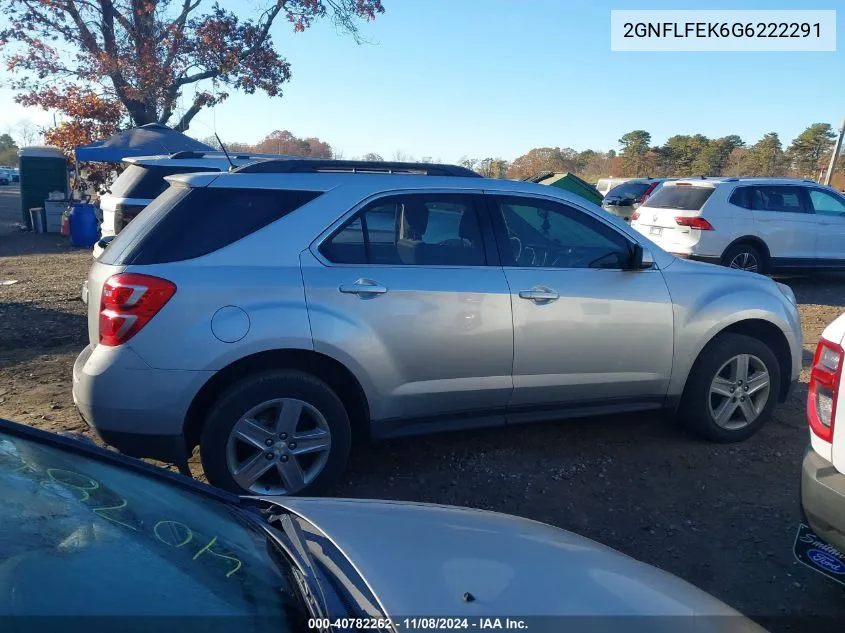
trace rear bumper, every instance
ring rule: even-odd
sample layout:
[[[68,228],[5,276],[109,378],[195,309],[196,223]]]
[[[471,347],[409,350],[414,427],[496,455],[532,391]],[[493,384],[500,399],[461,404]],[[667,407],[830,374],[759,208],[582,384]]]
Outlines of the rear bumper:
[[[151,369],[129,346],[108,347],[99,345],[86,347],[75,361],[73,371],[73,400],[83,419],[104,442],[133,457],[146,457],[175,462],[185,456],[186,448],[182,432],[187,411],[194,396],[214,372]]]
[[[819,538],[841,551],[845,552],[845,476],[837,471],[833,465],[814,451],[809,450],[803,459],[801,483],[801,500],[802,510],[808,524]]]

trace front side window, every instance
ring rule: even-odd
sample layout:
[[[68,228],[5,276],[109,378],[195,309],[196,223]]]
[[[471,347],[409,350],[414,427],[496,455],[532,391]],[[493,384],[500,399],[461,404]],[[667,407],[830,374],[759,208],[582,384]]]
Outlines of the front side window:
[[[503,224],[507,243],[503,250],[504,265],[516,267],[571,268],[597,268],[624,269],[629,265],[631,254],[629,241],[616,231],[584,213],[568,206],[549,201],[514,197],[495,198],[496,219]]]
[[[751,188],[750,195],[751,209],[757,211],[804,213],[805,209],[801,188],[793,186],[757,186]]]
[[[487,263],[477,209],[477,198],[465,195],[441,194],[409,194],[384,198],[373,202],[358,213],[320,247],[321,253],[331,262],[341,264],[365,264],[431,266],[481,266]]]
[[[825,191],[817,189],[812,189],[809,194],[815,213],[821,215],[845,217],[845,203],[842,198]]]

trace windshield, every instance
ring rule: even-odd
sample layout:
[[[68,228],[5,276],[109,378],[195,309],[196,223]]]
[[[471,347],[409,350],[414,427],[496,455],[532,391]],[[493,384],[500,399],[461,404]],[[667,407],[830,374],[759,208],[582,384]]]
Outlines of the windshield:
[[[164,178],[175,174],[201,172],[215,172],[220,170],[213,167],[179,166],[170,165],[166,166],[130,164],[111,185],[109,192],[114,197],[153,200],[168,188],[169,184]]]
[[[624,183],[615,187],[608,192],[606,198],[609,200],[613,199],[624,200],[639,200],[645,193],[651,184],[648,182],[635,182],[631,183]]]
[[[649,197],[643,206],[651,208],[669,208],[679,210],[697,211],[701,209],[704,204],[714,192],[714,187],[701,187],[686,185],[677,185],[675,186],[665,186],[658,189],[654,194]]]
[[[268,541],[263,531],[245,518],[246,514],[225,502],[157,478],[45,444],[0,432],[0,581],[0,615],[69,616],[237,616],[237,631],[272,631],[276,633],[303,629],[307,614],[286,563]]]

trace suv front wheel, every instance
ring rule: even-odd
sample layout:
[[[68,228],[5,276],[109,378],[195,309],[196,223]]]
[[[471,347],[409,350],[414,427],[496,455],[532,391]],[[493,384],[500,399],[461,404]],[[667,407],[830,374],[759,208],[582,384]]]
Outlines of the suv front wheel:
[[[768,346],[759,340],[741,334],[723,333],[709,343],[702,352],[689,377],[679,413],[681,421],[698,434],[710,440],[723,443],[741,441],[755,434],[770,418],[776,403],[780,384],[780,367],[774,354]]]
[[[315,494],[337,479],[345,469],[351,446],[350,422],[343,403],[325,383],[310,374],[294,370],[274,370],[246,376],[233,385],[210,410],[201,436],[200,451],[204,470],[211,484],[238,494],[279,495]]]

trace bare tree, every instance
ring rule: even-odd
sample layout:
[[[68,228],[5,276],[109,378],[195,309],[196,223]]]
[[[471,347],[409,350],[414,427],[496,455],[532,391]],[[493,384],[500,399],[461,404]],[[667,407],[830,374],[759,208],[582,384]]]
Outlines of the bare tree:
[[[20,119],[11,129],[11,134],[15,139],[18,146],[23,147],[29,146],[41,141],[42,134],[40,129],[28,119]]]

